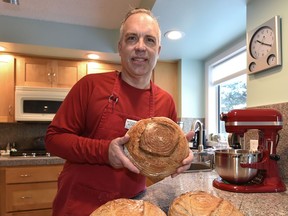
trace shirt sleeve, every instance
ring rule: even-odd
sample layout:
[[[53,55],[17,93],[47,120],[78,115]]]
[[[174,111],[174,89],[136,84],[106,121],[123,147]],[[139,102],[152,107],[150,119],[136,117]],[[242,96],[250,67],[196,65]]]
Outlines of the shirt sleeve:
[[[81,135],[85,129],[86,113],[90,98],[93,91],[93,86],[88,78],[84,77],[74,85],[64,100],[51,123],[48,127],[45,139],[45,143],[47,151],[54,155],[75,163],[108,164],[108,150],[111,140],[106,140],[90,138],[85,136],[81,136]]]

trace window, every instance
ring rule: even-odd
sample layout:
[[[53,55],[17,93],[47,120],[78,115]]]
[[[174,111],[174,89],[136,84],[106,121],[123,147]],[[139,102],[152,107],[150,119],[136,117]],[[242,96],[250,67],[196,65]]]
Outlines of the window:
[[[208,89],[206,96],[206,125],[207,125],[206,129],[209,134],[214,133],[214,134],[225,133],[224,122],[220,121],[219,117],[222,112],[226,113],[232,109],[242,108],[246,108],[246,101],[247,91],[246,85],[247,81],[246,68],[246,51],[245,42],[243,41],[225,52],[217,56],[213,59],[207,62],[205,68],[208,75],[206,80]]]
[[[219,84],[217,88],[218,98],[217,108],[219,112],[217,113],[219,117],[221,112],[226,113],[233,109],[238,109],[245,108],[246,106],[247,89],[246,82],[246,74],[244,74],[232,79],[225,82]],[[219,120],[218,123],[218,133],[225,133],[225,127],[224,122]]]

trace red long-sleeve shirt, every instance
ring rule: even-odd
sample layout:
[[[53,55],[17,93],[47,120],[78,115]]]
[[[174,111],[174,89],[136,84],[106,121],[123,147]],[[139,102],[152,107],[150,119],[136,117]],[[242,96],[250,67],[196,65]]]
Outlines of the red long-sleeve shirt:
[[[174,102],[171,96],[151,82],[151,89],[144,90],[135,88],[124,82],[121,78],[121,73],[115,72],[110,73],[87,75],[75,84],[65,99],[47,130],[45,141],[46,147],[49,152],[67,160],[58,182],[58,192],[54,201],[53,207],[54,215],[88,215],[100,205],[112,199],[123,197],[130,198],[134,196],[145,189],[145,177],[135,174],[125,169],[114,169],[109,165],[108,156],[108,148],[111,141],[115,138],[124,135],[127,131],[124,126],[127,118],[137,120],[154,116],[165,116],[170,118],[175,121],[177,117]],[[109,100],[115,100],[109,96],[117,96],[117,101],[112,107],[112,113],[116,111],[117,117],[108,118],[104,112]],[[102,125],[107,125],[103,129]]]

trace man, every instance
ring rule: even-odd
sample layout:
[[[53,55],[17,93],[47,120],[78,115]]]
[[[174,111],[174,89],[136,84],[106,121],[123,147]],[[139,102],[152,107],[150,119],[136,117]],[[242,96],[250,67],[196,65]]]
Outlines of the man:
[[[124,154],[123,145],[130,139],[126,133],[128,129],[125,125],[129,125],[129,122],[155,116],[164,116],[176,121],[177,117],[174,101],[170,95],[151,82],[151,75],[159,56],[161,33],[158,23],[149,10],[135,9],[128,13],[121,26],[118,48],[121,59],[122,68],[121,72],[87,75],[75,84],[65,99],[52,122],[48,128],[46,138],[46,146],[48,151],[67,160],[58,182],[58,191],[53,206],[53,215],[68,215],[79,216],[88,215],[98,207],[110,200],[122,197],[131,198],[145,190],[145,177],[139,174],[139,171]],[[192,151],[183,162],[183,166],[178,168],[173,177],[189,168],[192,161]],[[187,134],[187,138],[192,138],[193,132]]]

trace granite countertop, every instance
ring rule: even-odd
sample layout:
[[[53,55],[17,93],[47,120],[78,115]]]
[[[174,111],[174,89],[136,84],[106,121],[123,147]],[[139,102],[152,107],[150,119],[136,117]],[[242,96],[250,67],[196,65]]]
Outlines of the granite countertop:
[[[194,172],[181,174],[174,178],[168,177],[160,182],[152,185],[143,193],[134,198],[137,199],[141,199],[149,201],[157,205],[167,213],[171,203],[175,198],[183,193],[191,191],[205,191],[214,195],[228,200],[236,206],[245,216],[260,216],[264,215],[275,216],[287,215],[288,209],[288,192],[268,193],[237,193],[221,190],[213,187],[212,183],[214,179],[218,177],[217,172],[213,170],[208,172]],[[288,182],[286,182],[286,186],[288,190]]]
[[[51,157],[45,156],[39,156],[35,157],[29,156],[23,157],[25,156],[13,156],[15,157],[7,156],[0,156],[0,167],[19,166],[31,166],[36,165],[34,166],[41,165],[49,165],[64,164],[65,160],[61,158],[54,156],[49,156]]]
[[[148,187],[146,191],[134,198],[150,201],[155,204],[167,213],[170,205],[174,199],[185,192],[194,191],[205,191],[214,195],[228,200],[232,203],[243,213],[247,216],[260,216],[264,215],[275,216],[287,215],[288,209],[288,191],[275,193],[238,193],[221,190],[213,187],[212,183],[214,179],[218,177],[218,175],[215,170],[210,171],[201,172],[190,172],[181,174],[174,178],[168,177],[163,180]],[[4,156],[0,156],[0,167],[18,166],[47,165],[64,164],[65,160],[61,158],[53,156],[49,157],[45,156],[30,157],[32,156],[25,157],[21,156],[16,157]],[[287,189],[288,189],[288,181],[285,181]]]

